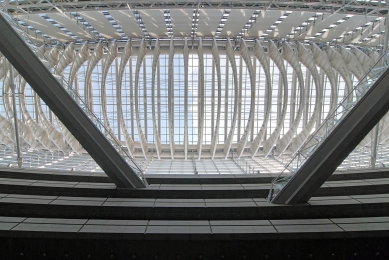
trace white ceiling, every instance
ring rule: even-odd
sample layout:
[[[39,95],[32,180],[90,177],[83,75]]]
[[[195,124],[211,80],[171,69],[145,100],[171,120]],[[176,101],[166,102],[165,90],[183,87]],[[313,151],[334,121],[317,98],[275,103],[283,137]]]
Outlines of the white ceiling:
[[[330,14],[295,10],[290,12],[289,16],[277,23],[277,27],[267,34],[266,39],[310,40],[317,42],[333,42],[342,43],[343,39],[337,37],[353,31],[352,36],[344,37],[344,44],[352,43],[361,46],[375,46],[383,42],[383,33],[385,29],[385,19],[376,15],[365,15],[338,13]],[[137,10],[150,37],[155,38],[164,38],[169,37],[165,20],[164,11],[169,10],[173,32],[173,37],[191,37],[192,27],[196,27],[196,37],[214,37],[216,31],[220,24],[223,13],[227,11],[229,15],[219,36],[236,38],[248,22],[256,9],[225,9],[199,8],[199,18],[198,25],[193,24],[193,14],[198,9],[191,7],[189,8],[159,9],[158,8]],[[119,10],[103,9],[88,9],[76,13],[98,32],[99,36],[108,39],[121,39],[120,29],[127,38],[140,38],[145,36],[141,29],[139,22],[134,15],[134,10],[126,7]],[[58,25],[63,27],[81,40],[90,40],[92,37],[70,12],[59,12],[53,9],[49,12],[36,12],[32,14],[18,13],[17,18],[37,30],[58,41],[65,42],[74,41],[74,37],[61,30]],[[287,11],[281,10],[256,10],[261,12],[243,37],[248,38],[259,38]],[[117,23],[119,32],[102,12],[107,11],[113,18],[113,22]],[[293,36],[288,35],[298,27],[307,23],[311,22]],[[43,14],[56,22],[58,27],[41,17]],[[362,26],[378,18],[382,20],[358,30]],[[327,30],[320,35],[310,39],[310,38],[323,30]],[[340,20],[348,16],[348,20],[335,24]],[[318,17],[315,22],[311,21],[314,16]],[[368,38],[376,34],[380,34],[375,38]]]

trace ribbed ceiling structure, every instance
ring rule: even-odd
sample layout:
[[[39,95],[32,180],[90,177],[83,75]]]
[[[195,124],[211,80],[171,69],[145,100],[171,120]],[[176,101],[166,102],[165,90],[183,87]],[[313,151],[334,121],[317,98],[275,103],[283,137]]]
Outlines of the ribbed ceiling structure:
[[[206,2],[179,1],[175,2],[95,1],[6,1],[2,3],[45,54],[60,77],[78,93],[111,133],[115,135],[135,158],[174,159],[225,159],[233,153],[238,158],[266,157],[294,153],[378,58],[385,44],[385,25],[388,6],[385,1],[319,1],[315,2],[261,1],[212,1]],[[84,153],[83,149],[77,141],[16,72],[11,70],[5,58],[0,59],[0,78],[3,98],[0,106],[1,142],[4,146],[14,146],[12,91],[13,83],[17,88],[17,114],[22,128],[21,137],[24,147],[39,150]],[[371,133],[360,146],[368,146],[375,137]],[[379,131],[385,135],[385,126]]]

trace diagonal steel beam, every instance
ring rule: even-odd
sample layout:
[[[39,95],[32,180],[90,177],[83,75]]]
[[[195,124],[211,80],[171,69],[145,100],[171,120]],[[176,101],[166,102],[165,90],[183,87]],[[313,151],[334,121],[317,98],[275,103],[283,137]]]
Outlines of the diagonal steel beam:
[[[388,86],[389,78],[389,69],[387,69],[350,111],[344,118],[310,156],[304,164],[300,167],[289,181],[274,198],[271,202],[275,203],[292,204],[307,202],[312,196],[332,174],[343,161],[355,148],[389,110],[389,90]]]
[[[0,51],[18,71],[40,97],[76,138],[90,155],[94,159],[117,186],[123,188],[140,188],[147,187],[145,183],[127,163],[124,158],[120,155],[106,138],[82,110],[46,67],[14,30],[8,22],[0,14]]]

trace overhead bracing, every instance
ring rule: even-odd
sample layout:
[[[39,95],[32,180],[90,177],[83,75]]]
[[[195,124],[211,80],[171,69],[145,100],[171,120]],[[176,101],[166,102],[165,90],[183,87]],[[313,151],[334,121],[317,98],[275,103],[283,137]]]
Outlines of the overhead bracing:
[[[192,8],[199,5],[203,9],[247,9],[256,10],[260,9],[269,10],[281,10],[295,11],[318,12],[332,14],[335,12],[340,12],[350,14],[362,14],[373,13],[379,16],[386,16],[385,10],[389,9],[388,5],[381,2],[369,1],[346,1],[342,0],[310,2],[308,1],[286,1],[280,0],[252,1],[170,1],[151,1],[145,2],[137,0],[117,1],[102,1],[98,0],[82,1],[75,0],[63,1],[56,1],[52,3],[44,2],[37,0],[12,2],[8,1],[4,4],[10,11],[17,11],[21,13],[49,13],[54,11],[58,8],[65,9],[69,12],[76,12],[80,10],[87,11],[99,9],[120,10],[128,10],[129,7],[134,10],[163,9],[179,9]]]
[[[134,170],[119,153],[92,121],[78,105],[68,93],[66,89],[57,80],[28,46],[17,34],[3,16],[0,16],[0,52],[4,55],[35,91],[46,104],[77,139],[85,149],[118,187],[137,188],[146,187],[145,181],[141,179]]]

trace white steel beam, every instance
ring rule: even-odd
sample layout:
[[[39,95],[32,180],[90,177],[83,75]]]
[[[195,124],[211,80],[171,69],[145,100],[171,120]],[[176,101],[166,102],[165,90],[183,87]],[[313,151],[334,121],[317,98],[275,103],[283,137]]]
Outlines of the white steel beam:
[[[268,62],[268,58],[258,38],[256,41],[254,55],[259,61],[265,73],[266,81],[265,93],[264,116],[263,122],[259,131],[254,139],[251,143],[250,150],[252,158],[255,156],[260,146],[265,135],[270,114],[271,107],[272,87],[271,83],[272,83],[270,71],[270,67]]]
[[[30,128],[35,137],[46,149],[51,150],[57,150],[56,147],[51,140],[48,135],[45,129],[32,118],[28,110],[25,97],[25,93],[26,81],[22,78],[19,86],[20,92],[19,98],[21,114],[22,114],[22,118],[21,118],[26,125]]]
[[[199,65],[198,72],[198,125],[198,143],[197,145],[198,157],[199,161],[201,159],[201,155],[203,142],[203,137],[204,115],[204,56],[203,49],[202,40],[200,37],[198,44],[198,67]]]
[[[312,115],[305,126],[300,133],[297,134],[292,140],[288,149],[293,153],[297,151],[307,138],[311,132],[321,111],[322,101],[322,86],[317,68],[315,64],[310,51],[302,44],[298,43],[297,49],[300,62],[305,66],[310,73],[314,81],[315,85],[315,97],[316,95],[314,111],[313,110]],[[306,91],[303,91],[304,97],[305,100],[307,97],[307,93],[304,93]]]
[[[188,96],[189,88],[188,81],[189,77],[188,73],[189,67],[189,51],[187,42],[187,38],[185,38],[184,51],[184,71],[185,75],[184,76],[184,82],[185,86],[184,95],[184,152],[185,160],[187,160],[188,150]]]
[[[92,74],[94,69],[102,58],[103,58],[104,53],[103,49],[102,42],[100,41],[95,48],[93,53],[89,60],[86,73],[85,74],[85,80],[84,97],[84,101],[85,103],[93,113],[94,110],[93,107],[93,91],[92,78]]]
[[[157,67],[159,63],[160,47],[159,41],[157,38],[155,43],[153,60],[152,67],[152,84],[151,89],[152,87],[152,94],[151,92],[152,98],[152,111],[153,129],[156,151],[158,159],[160,159],[161,149],[161,143],[157,124],[156,103],[155,104],[156,97],[155,93],[157,88],[156,85],[156,77]]]
[[[320,49],[316,44],[312,44],[312,49],[313,58],[317,66],[318,66],[324,71],[328,78],[330,83],[331,89],[331,96],[329,112],[325,120],[327,119],[329,115],[331,115],[337,104],[337,99],[338,95],[337,90],[337,86],[336,82],[337,82],[335,73],[328,58],[328,57],[325,52]],[[317,130],[319,131],[315,133],[315,135],[320,136],[324,136],[324,131],[326,131],[326,127],[324,127]],[[310,144],[316,141],[313,139],[307,144],[307,148]],[[293,148],[297,151],[298,147],[297,146]]]
[[[140,143],[144,157],[147,158],[148,148],[148,144],[143,132],[141,125],[140,117],[139,112],[139,93],[138,95],[139,89],[139,76],[142,63],[146,54],[146,43],[144,39],[142,39],[141,46],[140,46],[136,65],[135,78],[134,94],[135,106],[135,110],[136,120],[139,138],[140,139]]]
[[[330,62],[333,68],[334,69],[339,72],[339,73],[344,80],[346,84],[346,87],[344,95],[351,92],[353,86],[351,78],[351,75],[349,70],[341,55],[331,47],[329,47],[326,52]],[[350,101],[352,97],[350,94]]]
[[[217,108],[217,112],[216,123],[213,136],[212,135],[211,150],[211,157],[213,161],[215,154],[215,153],[217,146],[219,134],[220,121],[221,113],[221,94],[222,96],[221,87],[221,77],[220,60],[220,56],[218,50],[217,42],[215,38],[214,37],[212,48],[212,53],[214,62],[216,66],[217,75],[218,81],[217,79],[218,87],[218,91]]]
[[[126,124],[124,120],[122,101],[121,94],[124,71],[128,62],[129,59],[132,53],[131,40],[129,39],[126,44],[122,55],[121,60],[119,67],[117,81],[117,86],[118,88],[117,93],[119,93],[117,96],[117,101],[119,106],[118,110],[119,114],[119,118],[118,120],[120,124],[119,126],[122,130],[125,142],[130,156],[133,156],[134,150],[134,142],[130,135],[129,136],[128,130]],[[131,67],[131,64],[127,65]]]
[[[362,66],[357,58],[353,53],[342,46],[340,46],[340,53],[344,61],[347,66],[348,70],[357,77],[358,81],[361,80],[364,75],[364,70]]]
[[[171,159],[174,160],[175,147],[174,136],[174,70],[174,63],[173,65],[174,57],[174,43],[172,38],[170,41],[169,51],[168,68],[168,105],[169,137],[170,151],[171,155]]]
[[[246,43],[243,38],[240,46],[241,56],[246,64],[249,73],[250,79],[251,93],[250,108],[249,117],[246,125],[245,130],[241,138],[238,143],[237,152],[239,158],[243,153],[249,136],[252,130],[251,128],[252,126],[252,120],[254,120],[255,108],[255,81],[252,63],[251,57]]]
[[[279,86],[283,86],[283,90],[282,101],[280,96],[278,97],[279,101],[278,102],[282,104],[282,108],[277,121],[277,125],[274,130],[271,134],[269,138],[266,139],[263,143],[263,149],[266,157],[271,153],[271,152],[278,139],[281,132],[284,120],[286,115],[286,111],[288,100],[288,84],[286,72],[283,61],[283,59],[277,47],[273,41],[269,41],[269,56],[274,62],[278,68],[280,72],[282,80],[278,81],[283,83]]]
[[[76,56],[71,68],[69,75],[68,83],[70,87],[72,87],[74,79],[76,76],[79,69],[82,65],[83,63],[89,59],[90,54],[89,53],[88,44],[86,41],[82,46],[77,55]],[[65,68],[66,67],[62,68],[65,69]]]
[[[118,53],[118,50],[116,41],[114,40],[111,44],[107,53],[103,61],[102,71],[101,86],[100,90],[101,92],[101,96],[102,112],[104,120],[104,124],[106,128],[111,134],[113,136],[115,136],[114,132],[110,125],[108,116],[107,105],[107,98],[106,81],[108,74],[109,69],[116,58]]]
[[[284,43],[283,50],[283,56],[286,61],[291,65],[298,80],[299,86],[299,106],[297,110],[297,114],[295,119],[293,121],[292,125],[290,125],[289,130],[284,135],[277,143],[277,153],[282,154],[287,148],[292,140],[293,136],[295,135],[302,116],[303,110],[303,104],[305,103],[304,86],[304,80],[303,75],[299,61],[298,57],[291,47],[288,43]],[[292,118],[289,119],[292,120]]]
[[[227,159],[235,133],[235,130],[237,122],[238,106],[237,108],[238,102],[238,98],[239,94],[237,70],[236,61],[234,51],[231,42],[230,38],[227,39],[226,48],[226,54],[229,61],[230,62],[233,73],[234,91],[234,100],[233,115],[232,119],[231,126],[227,139],[224,146],[223,151],[225,155],[225,159]]]
[[[10,88],[11,82],[11,74],[10,70],[14,68],[11,66],[7,66],[7,71],[6,76],[4,80],[2,91],[3,104],[7,117],[8,124],[5,124],[5,130],[8,136],[16,143],[16,139],[15,130],[12,123],[11,123],[14,119],[14,115],[12,105],[12,99],[11,86]],[[42,149],[43,147],[41,143],[36,140],[33,133],[30,128],[26,125],[19,121],[20,136],[19,137],[25,142],[32,147],[38,149]],[[16,72],[12,75],[17,75],[18,73]]]

